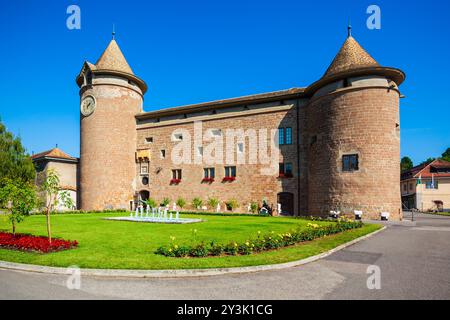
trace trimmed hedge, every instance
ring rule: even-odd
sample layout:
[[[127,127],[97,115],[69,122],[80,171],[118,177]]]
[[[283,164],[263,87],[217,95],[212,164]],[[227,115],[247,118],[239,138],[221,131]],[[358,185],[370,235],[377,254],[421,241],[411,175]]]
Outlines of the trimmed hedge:
[[[203,242],[191,246],[187,245],[179,245],[174,242],[167,246],[162,246],[157,249],[155,253],[169,257],[202,257],[227,255],[231,256],[240,255],[247,255],[294,245],[298,243],[309,241],[326,236],[343,232],[349,230],[363,227],[363,222],[358,222],[346,220],[338,220],[330,225],[322,226],[312,223],[308,223],[308,229],[299,228],[290,232],[277,234],[273,232],[263,235],[259,231],[256,239],[251,239],[241,243],[233,242],[226,244],[217,243],[213,241],[207,245]]]

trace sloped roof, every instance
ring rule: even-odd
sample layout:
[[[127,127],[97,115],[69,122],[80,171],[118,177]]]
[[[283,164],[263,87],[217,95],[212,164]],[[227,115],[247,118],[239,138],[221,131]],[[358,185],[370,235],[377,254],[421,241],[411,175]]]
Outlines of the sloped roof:
[[[134,75],[132,70],[125,58],[123,54],[116,41],[113,38],[98,60],[95,65],[97,70],[109,70],[122,72]]]
[[[324,75],[324,77],[331,76],[338,73],[349,71],[362,68],[372,67],[376,67],[380,66],[370,54],[351,36],[349,36],[344,43],[336,56]]]
[[[53,148],[53,149],[42,152],[31,156],[32,160],[37,160],[43,158],[47,158],[62,159],[76,161],[79,159],[72,157],[64,152],[58,148]]]
[[[450,173],[435,173],[431,172],[431,168],[450,168],[450,162],[441,159],[437,159],[429,163],[422,164],[404,172],[403,172],[401,176],[403,180],[414,178],[431,178],[432,176],[437,177],[450,177]]]

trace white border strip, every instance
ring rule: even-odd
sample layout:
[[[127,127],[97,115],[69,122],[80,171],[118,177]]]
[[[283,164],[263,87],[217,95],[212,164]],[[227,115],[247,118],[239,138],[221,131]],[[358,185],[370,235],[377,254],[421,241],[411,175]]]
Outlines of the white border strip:
[[[278,270],[306,264],[323,258],[377,234],[385,230],[388,227],[384,226],[383,228],[343,244],[326,252],[300,260],[285,263],[268,265],[240,267],[205,269],[190,269],[156,270],[137,270],[115,269],[81,269],[82,276],[109,277],[136,278],[166,278],[210,276],[230,274],[245,273],[273,270]],[[55,274],[64,275],[68,274],[68,269],[60,267],[51,267],[0,261],[0,269],[50,274]]]

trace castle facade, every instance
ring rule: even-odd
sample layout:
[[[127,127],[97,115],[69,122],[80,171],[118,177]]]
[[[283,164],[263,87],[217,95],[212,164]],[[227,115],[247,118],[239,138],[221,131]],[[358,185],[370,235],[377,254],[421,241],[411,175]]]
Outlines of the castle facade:
[[[85,210],[118,209],[132,209],[142,200],[150,198],[160,201],[166,197],[172,202],[181,197],[189,203],[196,197],[206,202],[208,198],[220,199],[224,211],[226,202],[236,200],[238,212],[248,212],[250,203],[265,200],[281,215],[327,215],[331,209],[350,213],[354,210],[362,210],[366,218],[378,219],[381,212],[389,212],[391,219],[401,219],[400,170],[400,152],[399,87],[406,77],[400,69],[380,66],[350,34],[330,66],[319,80],[305,87],[177,107],[144,113],[143,103],[147,88],[146,83],[134,74],[114,38],[95,64],[85,62],[76,80],[80,90],[80,155],[78,188],[79,208]]]

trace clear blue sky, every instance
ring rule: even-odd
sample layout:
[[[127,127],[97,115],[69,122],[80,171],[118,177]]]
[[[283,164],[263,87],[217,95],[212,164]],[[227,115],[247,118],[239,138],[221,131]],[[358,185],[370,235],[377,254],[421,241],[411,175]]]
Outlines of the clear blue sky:
[[[2,1],[0,5],[0,30],[2,70],[0,80],[0,116],[9,129],[20,136],[29,152],[37,152],[52,148],[58,143],[63,150],[75,156],[79,156],[79,96],[75,80],[84,60],[95,62],[110,41],[112,24],[116,25],[116,38],[133,70],[149,84],[149,91],[145,97],[144,107],[148,110],[309,85],[322,75],[345,39],[348,18],[351,17],[354,36],[380,64],[404,69],[408,79],[401,88],[406,97],[401,103],[402,155],[409,155],[416,163],[430,156],[439,156],[450,144],[450,88],[449,73],[450,61],[449,20],[450,5],[448,0],[410,1],[295,1],[291,0],[263,1],[228,0],[180,1],[99,1],[76,0],[40,1]],[[382,30],[369,30],[366,26],[366,8],[372,3],[381,6]],[[72,3],[81,7],[81,30],[67,30],[66,25],[66,9]]]

